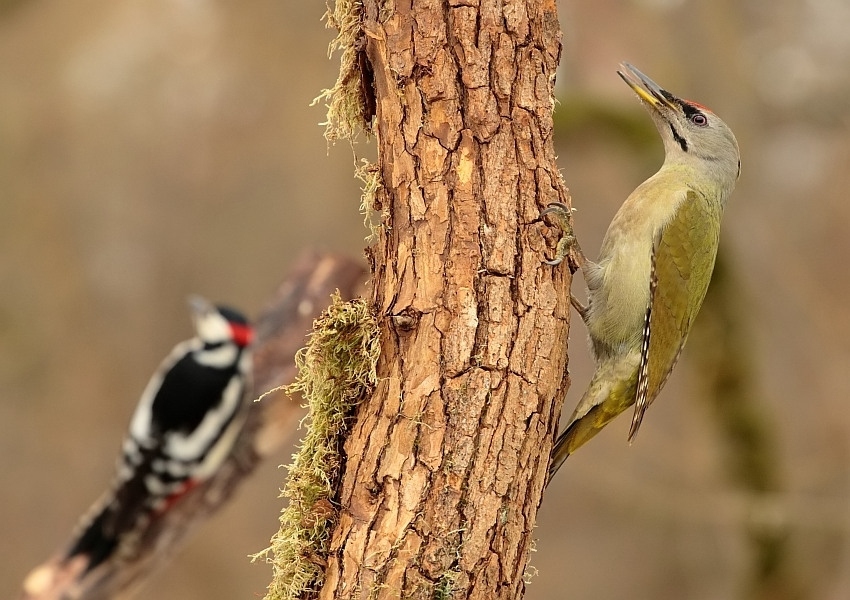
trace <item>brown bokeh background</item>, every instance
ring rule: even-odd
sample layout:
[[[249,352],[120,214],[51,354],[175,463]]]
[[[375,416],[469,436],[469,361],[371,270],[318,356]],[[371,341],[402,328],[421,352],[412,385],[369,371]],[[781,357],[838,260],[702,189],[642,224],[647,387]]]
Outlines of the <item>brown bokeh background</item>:
[[[359,255],[365,242],[353,154],[347,143],[328,148],[319,126],[325,111],[308,104],[335,79],[336,63],[325,56],[331,35],[320,22],[325,3],[271,0],[228,3],[205,0],[20,0],[0,3],[0,552],[0,597],[12,597],[26,572],[53,552],[109,481],[124,428],[150,372],[175,342],[191,334],[184,298],[193,291],[256,313],[302,248],[312,245]],[[618,420],[566,464],[541,508],[528,600],[571,598],[719,599],[754,596],[755,531],[782,532],[781,587],[769,597],[850,598],[850,417],[848,411],[850,208],[850,5],[844,0],[597,0],[560,4],[565,46],[559,78],[558,144],[562,167],[577,208],[577,234],[591,256],[622,199],[661,161],[661,149],[640,106],[613,71],[626,58],[669,89],[714,108],[738,133],[744,173],[727,211],[722,245],[736,316],[735,352],[745,364],[746,398],[763,434],[772,483],[758,495],[733,471],[715,404],[706,399],[705,347],[717,339],[710,317],[698,322],[686,355],[631,448],[625,442],[628,418]],[[269,463],[146,589],[142,597],[212,600],[260,595],[271,574],[267,566],[249,564],[245,555],[262,549],[275,528],[282,473]],[[582,326],[577,322],[573,332],[571,408],[590,374]]]

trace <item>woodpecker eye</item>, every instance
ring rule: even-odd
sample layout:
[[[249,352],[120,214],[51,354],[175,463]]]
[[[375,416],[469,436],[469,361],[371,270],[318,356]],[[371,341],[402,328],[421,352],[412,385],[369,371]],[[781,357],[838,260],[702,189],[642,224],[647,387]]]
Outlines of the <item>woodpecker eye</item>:
[[[706,116],[700,113],[696,113],[691,116],[690,120],[693,124],[702,127],[706,126],[708,123]]]

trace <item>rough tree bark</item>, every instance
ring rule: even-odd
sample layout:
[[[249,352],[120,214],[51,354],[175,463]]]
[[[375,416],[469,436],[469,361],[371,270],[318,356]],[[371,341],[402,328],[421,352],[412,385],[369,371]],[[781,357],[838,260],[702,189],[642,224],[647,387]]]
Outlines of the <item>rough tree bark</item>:
[[[539,213],[550,201],[570,202],[555,162],[552,135],[553,85],[562,45],[554,0],[363,0],[361,21],[374,90],[379,173],[383,182],[376,199],[384,214],[377,244],[372,248],[373,298],[381,333],[382,354],[378,366],[379,385],[373,397],[358,407],[356,422],[345,445],[347,460],[338,495],[340,509],[320,598],[339,600],[357,598],[522,598],[525,573],[560,404],[567,387],[568,269],[540,264],[557,235],[538,220]]]

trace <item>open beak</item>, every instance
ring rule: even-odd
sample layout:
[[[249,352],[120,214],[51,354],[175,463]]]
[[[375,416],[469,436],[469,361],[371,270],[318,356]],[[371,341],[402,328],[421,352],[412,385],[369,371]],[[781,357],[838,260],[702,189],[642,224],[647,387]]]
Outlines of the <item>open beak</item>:
[[[616,71],[620,76],[644,102],[657,110],[663,106],[673,110],[679,110],[679,107],[672,101],[673,95],[666,91],[631,64],[624,62],[620,64],[621,70]]]

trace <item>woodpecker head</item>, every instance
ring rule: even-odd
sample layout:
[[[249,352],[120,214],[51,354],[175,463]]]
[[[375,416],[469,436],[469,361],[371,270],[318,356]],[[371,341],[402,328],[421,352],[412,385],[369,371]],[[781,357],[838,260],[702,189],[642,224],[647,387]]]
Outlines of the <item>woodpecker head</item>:
[[[253,339],[253,330],[244,316],[232,309],[220,306],[216,306],[200,296],[192,296],[189,300],[190,307],[197,335],[206,348],[215,347],[227,343],[232,343],[241,348],[248,346]]]
[[[702,171],[732,187],[740,174],[740,156],[737,141],[730,128],[710,110],[696,102],[680,99],[662,88],[632,65],[623,62],[618,73],[638,96],[652,117],[664,142],[667,162],[694,164]]]

